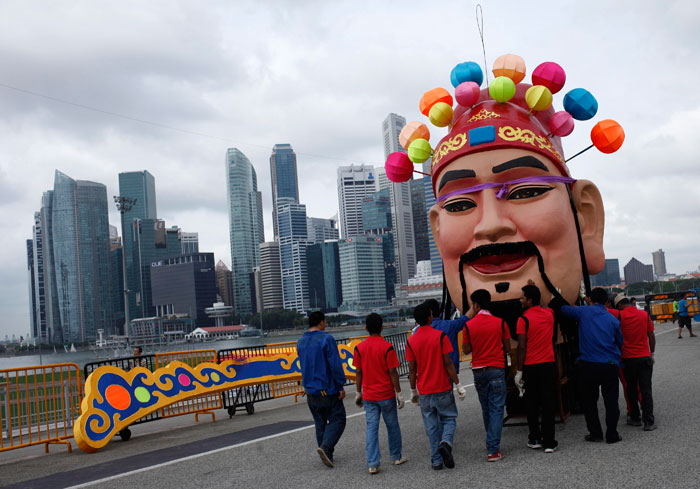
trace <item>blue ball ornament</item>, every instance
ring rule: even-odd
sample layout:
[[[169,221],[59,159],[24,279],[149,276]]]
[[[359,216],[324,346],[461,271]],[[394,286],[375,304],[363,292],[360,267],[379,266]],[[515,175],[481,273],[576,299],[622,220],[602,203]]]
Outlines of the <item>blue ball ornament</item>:
[[[582,88],[577,88],[568,92],[564,98],[564,109],[575,119],[581,121],[592,119],[596,114],[598,109],[598,103],[594,96],[589,91]]]
[[[457,64],[453,69],[450,76],[451,82],[455,88],[462,83],[469,81],[474,82],[481,87],[483,80],[483,72],[478,64],[470,61]]]

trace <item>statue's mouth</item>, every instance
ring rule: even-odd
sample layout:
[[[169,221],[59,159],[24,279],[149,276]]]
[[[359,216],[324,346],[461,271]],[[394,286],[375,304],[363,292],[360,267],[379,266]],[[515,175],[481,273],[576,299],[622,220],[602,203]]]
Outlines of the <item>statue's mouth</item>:
[[[512,243],[499,243],[479,246],[462,255],[461,259],[462,263],[472,267],[477,272],[488,275],[512,272],[518,270],[524,266],[530,259],[538,254],[536,246],[531,242],[516,242]]]

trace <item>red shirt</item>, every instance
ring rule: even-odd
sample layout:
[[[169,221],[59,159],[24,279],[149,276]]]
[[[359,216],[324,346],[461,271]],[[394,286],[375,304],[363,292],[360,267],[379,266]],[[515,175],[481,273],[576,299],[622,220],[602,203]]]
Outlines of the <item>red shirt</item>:
[[[414,360],[417,364],[417,388],[420,394],[431,394],[444,392],[450,390],[452,386],[444,364],[443,355],[451,353],[453,349],[446,334],[427,325],[418,328],[408,340],[406,352],[406,360],[410,362]]]
[[[623,337],[623,343],[621,351],[621,355],[623,359],[630,358],[649,357],[651,354],[648,341],[648,333],[653,332],[654,330],[653,324],[648,313],[633,306],[629,306],[620,311],[620,326]]]
[[[392,345],[380,336],[370,336],[355,347],[354,361],[357,371],[363,373],[362,384],[363,399],[369,401],[381,401],[395,398],[395,391],[388,371],[399,366],[398,357]]]
[[[518,335],[523,334],[527,334],[527,344],[524,365],[531,365],[555,361],[553,346],[554,322],[554,315],[552,309],[546,308],[539,306],[533,306],[525,311],[523,315],[528,320],[529,324],[526,329],[526,321],[522,318],[518,318],[516,331]]]
[[[503,324],[503,320],[492,315],[488,311],[482,310],[472,319],[466,324],[463,336],[463,343],[471,344],[472,350],[472,368],[478,368],[491,366],[496,367],[505,368],[503,340],[510,339],[509,328]]]
[[[607,311],[617,319],[620,320],[620,310],[606,307]]]

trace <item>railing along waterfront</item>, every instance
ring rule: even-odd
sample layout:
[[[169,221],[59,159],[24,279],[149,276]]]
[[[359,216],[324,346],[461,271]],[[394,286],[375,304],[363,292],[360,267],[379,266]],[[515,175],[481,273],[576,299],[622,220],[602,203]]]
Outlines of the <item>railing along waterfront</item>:
[[[69,440],[72,436],[73,421],[78,417],[83,390],[79,366],[73,362],[0,370],[0,426],[2,430],[0,437],[0,451],[4,451],[33,445],[44,444],[47,453],[51,444],[66,444],[69,452],[73,450]]]

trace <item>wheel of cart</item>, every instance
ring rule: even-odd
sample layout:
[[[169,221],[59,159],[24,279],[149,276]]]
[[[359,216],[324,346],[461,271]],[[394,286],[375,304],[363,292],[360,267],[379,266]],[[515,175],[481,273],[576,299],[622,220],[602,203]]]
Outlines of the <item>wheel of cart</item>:
[[[236,405],[234,405],[228,407],[228,412],[230,419],[235,415],[236,409]]]
[[[119,431],[119,436],[121,437],[122,441],[129,441],[130,437],[131,439],[131,434],[132,434],[129,428],[126,428]]]
[[[254,401],[253,403],[252,401],[245,404],[245,408],[248,415],[253,415],[255,411]]]

